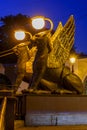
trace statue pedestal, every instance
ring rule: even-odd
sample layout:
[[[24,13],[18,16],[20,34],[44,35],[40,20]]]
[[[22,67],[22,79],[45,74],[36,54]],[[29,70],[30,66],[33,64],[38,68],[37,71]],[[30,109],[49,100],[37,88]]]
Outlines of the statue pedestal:
[[[83,95],[47,95],[49,96],[45,95],[26,95],[26,107],[25,124],[26,126],[33,125],[57,125],[62,124],[64,123],[59,121],[61,120],[62,121],[66,120],[65,124],[67,124],[67,119],[69,119],[68,123],[69,121],[70,123],[70,119],[72,123],[77,120],[78,121],[73,123],[76,124],[82,124],[86,123],[87,125],[87,117],[85,117],[84,118],[85,114],[84,114],[85,112],[87,116],[87,96]],[[78,119],[80,118],[78,117],[83,117],[82,119],[83,119],[83,121],[82,121]],[[82,116],[81,115],[79,116],[78,114],[81,114],[82,112]],[[85,120],[85,122],[82,122],[84,121]],[[62,113],[62,117],[61,115]]]

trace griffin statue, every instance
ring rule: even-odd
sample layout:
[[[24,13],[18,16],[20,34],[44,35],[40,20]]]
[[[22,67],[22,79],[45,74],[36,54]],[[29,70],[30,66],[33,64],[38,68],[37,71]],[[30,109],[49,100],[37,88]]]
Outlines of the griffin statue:
[[[29,42],[25,42],[20,44],[13,48],[13,50],[18,56],[18,75],[15,84],[15,90],[16,92],[22,80],[26,81],[26,78],[29,85],[28,90],[24,91],[27,92],[31,92],[36,93],[40,92],[49,93],[55,93],[62,94],[66,93],[71,94],[82,94],[83,92],[83,85],[81,79],[75,74],[70,71],[70,70],[65,64],[69,57],[70,53],[70,51],[74,43],[75,25],[74,17],[71,15],[70,17],[64,26],[63,26],[61,22],[59,23],[57,28],[53,35],[49,30],[43,31],[38,33],[33,36],[32,37]],[[27,70],[27,74],[26,72]]]
[[[75,17],[71,16],[70,17],[64,26],[63,26],[61,22],[59,24],[54,34],[52,36],[51,33],[49,31],[45,31],[38,33],[33,36],[30,44],[28,45],[30,50],[32,49],[35,45],[36,49],[32,62],[32,63],[29,62],[28,66],[32,65],[32,76],[28,76],[30,77],[30,80],[28,80],[30,85],[29,86],[29,91],[32,92],[37,92],[41,89],[50,91],[52,93],[61,93],[59,94],[66,93],[71,93],[82,94],[83,92],[83,85],[81,80],[78,76],[71,72],[69,68],[65,66],[65,63],[69,57],[70,53],[70,51],[74,43],[75,25],[74,18]]]

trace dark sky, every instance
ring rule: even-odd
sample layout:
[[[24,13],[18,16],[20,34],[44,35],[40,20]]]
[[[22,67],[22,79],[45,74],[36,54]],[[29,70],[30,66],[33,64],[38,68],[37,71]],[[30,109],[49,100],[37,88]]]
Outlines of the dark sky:
[[[78,52],[83,52],[87,54],[87,0],[0,0],[0,17],[3,17],[9,15],[15,15],[19,13],[30,16],[30,17],[38,15],[42,15],[49,18],[53,21],[54,25],[54,29],[56,29],[57,26],[60,21],[64,24],[62,25],[64,25],[70,16],[70,15],[74,15],[76,28],[75,35],[75,45],[77,49]]]

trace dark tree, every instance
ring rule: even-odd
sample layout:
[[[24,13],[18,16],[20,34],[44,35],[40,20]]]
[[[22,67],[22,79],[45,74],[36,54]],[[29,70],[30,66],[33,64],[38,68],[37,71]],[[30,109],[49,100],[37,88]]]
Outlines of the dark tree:
[[[29,24],[31,20],[29,16],[24,15],[20,14],[19,14],[15,16],[12,15],[6,16],[2,18],[0,18],[0,23],[2,23],[0,27],[0,52],[10,49],[19,43],[21,41],[17,41],[14,36],[14,32],[19,29],[24,29],[22,30],[28,31],[29,29]],[[9,55],[7,58],[5,57],[6,60],[10,62],[10,59],[14,61],[14,58],[13,60],[12,55]],[[2,61],[1,59],[5,59],[4,58],[0,58],[0,59],[0,63]]]
[[[2,22],[3,23],[1,27],[0,28],[0,46],[1,44],[4,45],[4,49],[6,47],[7,48],[12,47],[17,44],[18,41],[14,38],[14,31],[20,29],[26,30],[27,26],[28,23],[29,25],[30,19],[31,18],[25,15],[19,14],[15,16],[9,15],[11,16],[6,16],[3,18],[1,18],[0,22]]]

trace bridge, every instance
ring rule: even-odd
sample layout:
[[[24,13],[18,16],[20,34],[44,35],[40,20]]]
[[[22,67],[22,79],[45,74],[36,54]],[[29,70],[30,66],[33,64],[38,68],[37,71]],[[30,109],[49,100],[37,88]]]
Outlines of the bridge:
[[[68,94],[66,95],[41,94],[37,94],[39,95],[31,94],[27,94],[13,95],[13,93],[12,91],[0,90],[0,130],[29,130],[27,129],[34,130],[47,130],[51,129],[58,130],[81,130],[86,130],[87,128],[87,96],[85,95],[71,95]]]

